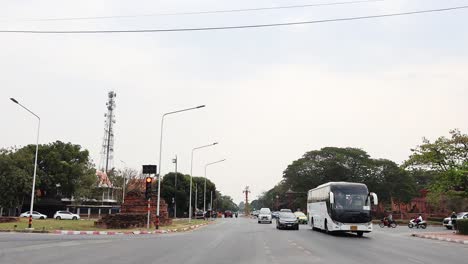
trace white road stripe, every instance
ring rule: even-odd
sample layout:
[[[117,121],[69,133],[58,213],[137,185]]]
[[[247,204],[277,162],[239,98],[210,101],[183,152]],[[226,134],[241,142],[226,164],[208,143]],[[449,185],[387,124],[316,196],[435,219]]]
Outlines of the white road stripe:
[[[60,247],[64,247],[77,246],[87,244],[85,245],[94,244],[99,244],[111,242],[111,240],[86,240],[78,242],[79,241],[70,241],[54,243],[50,243],[34,245],[12,248],[0,249],[0,254],[11,253],[22,252],[34,250],[39,250],[49,248]]]

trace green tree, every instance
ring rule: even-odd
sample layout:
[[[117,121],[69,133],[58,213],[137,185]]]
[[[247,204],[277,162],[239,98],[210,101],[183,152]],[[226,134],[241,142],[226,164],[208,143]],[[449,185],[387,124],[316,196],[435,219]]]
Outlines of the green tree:
[[[165,175],[161,183],[161,195],[172,211],[174,205],[173,200],[174,196],[177,204],[177,215],[181,217],[188,213],[189,203],[190,179],[190,175],[184,175],[180,173],[177,173],[177,190],[175,187],[175,173],[172,172]],[[203,209],[203,196],[205,177],[193,177],[192,180],[192,202],[195,206],[195,196],[197,193],[197,209]],[[213,192],[213,200],[217,199],[216,185],[208,179],[206,181],[206,208],[209,209],[209,205],[211,201],[211,192]]]
[[[280,197],[278,207],[285,208],[295,209],[299,208],[304,209],[306,205],[307,192],[321,184],[332,181],[343,181],[364,183],[368,186],[369,190],[377,193],[380,197],[381,201],[388,204],[392,201],[403,202],[408,202],[416,195],[416,187],[414,178],[393,162],[388,160],[374,160],[363,150],[355,148],[345,148],[327,147],[320,150],[316,150],[305,153],[303,157],[293,162],[286,169],[283,174],[283,180],[276,186],[259,197],[260,204],[272,208],[276,208],[276,196]]]
[[[33,156],[23,152],[21,153],[16,153],[15,150],[0,149],[0,207],[21,209],[23,203],[26,197],[30,197],[32,182],[32,165],[27,162],[34,158]]]
[[[234,203],[233,199],[229,196],[225,195],[221,195],[221,193],[217,192],[217,198],[215,202],[214,200],[214,208],[218,211],[225,212],[223,211],[229,210],[234,212],[239,211],[239,206]]]
[[[409,171],[425,171],[427,175],[432,175],[432,179],[429,187],[432,197],[436,198],[441,195],[449,197],[466,199],[468,196],[468,135],[463,134],[458,130],[450,130],[450,138],[444,137],[440,137],[433,142],[427,139],[423,139],[423,144],[412,150],[412,154],[404,165]]]
[[[58,141],[48,144],[39,145],[37,177],[36,178],[36,194],[39,200],[43,197],[56,197],[59,188],[63,196],[69,197],[73,196],[77,199],[88,196],[93,188],[91,188],[96,182],[95,170],[89,159],[89,151],[81,149],[81,146],[69,143],[65,143]],[[22,207],[23,202],[30,198],[33,171],[34,167],[35,145],[29,145],[19,149],[2,150],[0,156],[0,190],[1,196],[0,203],[6,207]]]

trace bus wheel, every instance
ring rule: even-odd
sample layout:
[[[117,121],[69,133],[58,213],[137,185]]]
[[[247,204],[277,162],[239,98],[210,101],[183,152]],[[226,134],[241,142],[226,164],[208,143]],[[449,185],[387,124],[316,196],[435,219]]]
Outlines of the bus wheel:
[[[358,237],[363,237],[364,232],[362,231],[358,231],[357,234]]]

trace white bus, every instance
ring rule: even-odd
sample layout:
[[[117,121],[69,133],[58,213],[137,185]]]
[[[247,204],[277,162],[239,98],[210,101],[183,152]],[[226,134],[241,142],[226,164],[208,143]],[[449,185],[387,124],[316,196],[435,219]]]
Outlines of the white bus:
[[[378,205],[378,199],[375,193],[369,192],[365,184],[345,182],[330,182],[321,185],[309,191],[307,204],[309,225],[314,229],[320,229],[329,232],[356,232],[358,236],[362,236],[366,232],[372,232],[371,203]]]

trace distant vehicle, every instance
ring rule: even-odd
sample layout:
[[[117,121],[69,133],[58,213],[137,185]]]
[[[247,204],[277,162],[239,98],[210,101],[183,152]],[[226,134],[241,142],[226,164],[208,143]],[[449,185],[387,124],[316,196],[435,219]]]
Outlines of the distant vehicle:
[[[79,220],[80,218],[81,217],[77,214],[74,214],[70,212],[66,211],[58,211],[54,214],[53,218],[59,220]]]
[[[288,212],[292,213],[292,210],[290,209],[281,209],[280,212]]]
[[[378,201],[377,194],[368,191],[366,184],[346,182],[329,182],[309,191],[307,205],[308,217],[308,221],[312,228],[324,230],[327,232],[353,232],[362,237],[365,232],[372,232],[371,204],[377,205]]]
[[[398,224],[397,223],[397,222],[393,220],[391,221],[390,221],[386,218],[382,219],[381,220],[381,221],[379,225],[382,228],[387,227],[396,228]]]
[[[32,216],[33,219],[47,219],[47,216],[36,211],[33,211]],[[20,213],[20,217],[29,217],[30,215],[30,211],[26,211],[28,212],[25,212],[21,214]]]
[[[272,218],[277,219],[279,214],[279,212],[278,211],[274,211],[273,213],[272,211]]]
[[[272,217],[271,210],[268,208],[261,208],[261,210],[259,212],[258,218],[258,222],[259,224],[265,222],[269,223],[270,225],[272,222]]]
[[[204,219],[205,217],[205,215],[203,211],[199,210],[195,212],[194,218],[197,219]]]
[[[299,224],[306,224],[308,223],[308,219],[306,215],[302,212],[299,211],[295,212],[294,213],[298,220]]]
[[[450,230],[453,229],[453,226],[451,217],[449,216],[443,220],[443,226]],[[457,214],[457,220],[460,219],[468,219],[468,212],[461,212]]]
[[[276,221],[276,228],[279,229],[288,229],[299,230],[299,223],[297,219],[296,215],[290,212],[280,212],[278,217]]]
[[[224,213],[225,218],[229,218],[227,217],[233,218],[233,214],[232,211],[228,210]]]
[[[259,211],[258,210],[254,210],[252,213],[252,214],[254,217],[258,217],[259,213]]]
[[[418,223],[415,222],[415,219],[411,219],[409,223],[408,222],[408,227],[412,229],[414,227],[419,228],[426,229],[427,225],[427,222],[425,221],[424,220]]]

